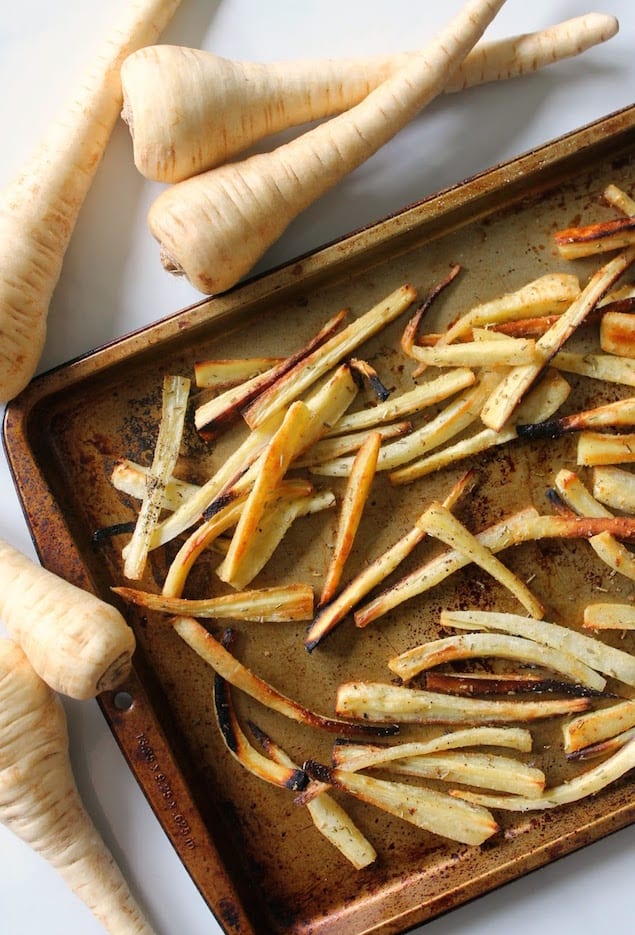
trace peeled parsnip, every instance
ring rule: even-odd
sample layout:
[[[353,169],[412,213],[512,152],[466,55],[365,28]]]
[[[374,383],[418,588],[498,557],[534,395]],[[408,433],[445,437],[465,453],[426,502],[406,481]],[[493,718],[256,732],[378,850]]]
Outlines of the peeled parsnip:
[[[0,618],[10,634],[22,648],[37,674],[56,691],[79,700],[95,697],[98,693],[116,688],[128,674],[136,642],[133,632],[117,609],[33,562],[18,550],[0,539]]]
[[[60,274],[64,256],[82,204],[89,189],[122,106],[120,71],[123,60],[141,46],[155,42],[179,5],[180,0],[129,0],[123,5],[122,19],[95,58],[93,65],[71,101],[62,111],[46,137],[19,174],[0,194],[0,403],[10,400],[22,390],[34,374],[40,359],[46,335],[46,321],[51,298]]]
[[[168,45],[153,45],[138,50],[124,61],[121,73],[124,102],[122,115],[131,132],[135,165],[140,173],[151,180],[174,183],[226,162],[265,137],[281,130],[341,113],[365,98],[373,89],[405,65],[416,53],[370,58],[285,61],[266,64],[230,60],[206,51]],[[618,20],[607,14],[589,13],[536,32],[479,43],[460,64],[444,90],[454,92],[485,83],[523,75],[560,60],[577,55],[617,34]]]
[[[152,935],[152,929],[145,920],[131,893],[121,872],[84,808],[73,775],[68,753],[67,721],[60,699],[35,672],[21,648],[13,640],[1,638],[0,643],[0,821],[52,865],[111,935]]]
[[[298,214],[382,147],[415,116],[417,112],[441,92],[454,72],[500,9],[505,0],[469,0],[447,26],[425,48],[354,107],[268,153],[257,154],[244,161],[226,164],[175,184],[161,193],[149,210],[148,225],[160,245],[162,263],[168,271],[185,275],[193,286],[207,295],[225,292],[245,275]]]

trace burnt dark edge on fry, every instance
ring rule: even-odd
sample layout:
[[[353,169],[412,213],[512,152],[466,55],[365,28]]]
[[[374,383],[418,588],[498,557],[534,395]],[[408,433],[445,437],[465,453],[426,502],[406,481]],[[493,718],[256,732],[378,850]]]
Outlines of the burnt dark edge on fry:
[[[303,769],[310,779],[330,785],[336,785],[333,768],[314,760],[310,759],[304,762]]]
[[[517,424],[515,428],[517,433],[520,438],[527,438],[531,440],[547,439],[554,440],[563,436],[567,430],[561,419],[547,420],[539,423]]]
[[[109,526],[103,527],[94,531],[91,539],[93,546],[98,546],[104,541],[109,540],[116,536],[124,534],[131,534],[134,530],[136,525],[134,521],[130,521],[113,524]]]
[[[358,387],[362,390],[364,383],[364,378],[367,379],[370,385],[380,402],[384,402],[389,398],[391,391],[384,385],[375,368],[366,361],[355,358],[351,358],[349,362],[351,373]]]
[[[473,678],[471,673],[439,673],[429,672],[424,675],[422,681],[426,689],[459,696],[468,697],[482,695],[504,695],[511,697],[517,694],[563,694],[575,697],[607,698],[612,694],[575,683],[549,678],[540,678],[514,681],[503,676],[493,678],[490,682]],[[457,682],[455,686],[451,685],[453,681]]]

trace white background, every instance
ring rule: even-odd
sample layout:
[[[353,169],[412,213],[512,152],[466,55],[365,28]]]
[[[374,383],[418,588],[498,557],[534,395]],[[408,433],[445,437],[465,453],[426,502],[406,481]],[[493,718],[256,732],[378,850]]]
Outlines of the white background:
[[[536,75],[447,97],[433,105],[384,150],[297,221],[259,265],[263,270],[377,219],[450,184],[631,103],[635,84],[635,8],[630,0],[602,0],[589,7],[579,0],[509,0],[488,32],[488,37],[533,30],[593,9],[617,15],[621,33],[605,45]],[[191,303],[199,297],[187,284],[162,271],[155,245],[145,226],[145,212],[161,187],[143,181],[133,166],[128,131],[120,124],[114,134],[78,223],[50,312],[48,340],[40,370],[47,369]],[[459,0],[437,3],[403,0],[184,0],[163,41],[206,48],[230,57],[261,60],[403,50],[424,43],[460,5]],[[95,703],[67,703],[75,776],[90,813],[121,865],[159,935],[214,935],[220,930],[174,854],[131,776]],[[635,827],[616,834],[426,925],[426,935],[526,935],[548,925],[550,932],[585,934],[631,932]],[[0,28],[0,109],[3,129],[0,150],[0,185],[4,183],[29,152],[59,101],[71,93],[73,82],[120,3],[91,0],[22,0],[3,6]],[[100,935],[102,928],[42,860],[0,826],[0,935]],[[0,537],[35,555],[3,455],[0,461]]]

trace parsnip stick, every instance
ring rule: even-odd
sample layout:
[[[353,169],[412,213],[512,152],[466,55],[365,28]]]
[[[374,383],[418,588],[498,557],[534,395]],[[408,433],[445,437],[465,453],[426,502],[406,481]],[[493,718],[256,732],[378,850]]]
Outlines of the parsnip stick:
[[[582,466],[598,466],[631,463],[635,462],[635,433],[613,434],[589,431],[585,431],[579,436],[577,450],[577,463]]]
[[[311,619],[313,612],[313,591],[308,585],[292,584],[228,594],[203,599],[188,599],[169,597],[125,587],[116,587],[112,590],[128,602],[156,611],[172,615],[191,615],[202,618],[234,618],[250,621],[270,621],[274,622]]]
[[[628,513],[635,513],[635,473],[615,466],[599,466],[592,469],[592,490],[594,498],[609,508]]]
[[[612,629],[619,630],[635,630],[635,605],[623,603],[596,602],[588,605],[584,611],[583,624],[585,628],[596,630]]]

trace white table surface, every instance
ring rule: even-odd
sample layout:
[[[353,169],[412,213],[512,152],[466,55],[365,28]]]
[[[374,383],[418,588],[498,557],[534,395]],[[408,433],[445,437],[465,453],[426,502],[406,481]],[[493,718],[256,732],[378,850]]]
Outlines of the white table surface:
[[[509,0],[488,32],[491,37],[531,30],[596,9],[617,15],[622,29],[609,43],[536,75],[455,95],[435,104],[373,159],[298,220],[258,266],[263,270],[377,219],[443,187],[632,103],[635,84],[635,8],[630,0],[598,0],[590,6],[571,0]],[[40,369],[48,369],[198,300],[195,290],[162,270],[155,245],[145,225],[145,212],[161,187],[142,180],[133,166],[128,130],[118,125],[79,219],[50,312],[48,339]],[[459,0],[437,3],[403,0],[184,0],[163,41],[206,48],[233,58],[260,60],[402,50],[426,41],[460,5]],[[160,935],[212,935],[221,931],[172,849],[131,776],[95,702],[67,702],[72,758],[78,785],[91,814]],[[425,925],[426,935],[530,935],[548,925],[549,931],[585,935],[607,930],[618,935],[631,931],[635,827],[630,827]],[[94,0],[24,0],[4,5],[0,22],[0,111],[4,128],[0,150],[0,185],[4,183],[28,153],[60,100],[66,96],[119,3]],[[103,930],[48,866],[0,826],[0,934],[5,935],[99,935]],[[34,552],[3,454],[0,463],[0,535],[32,556]]]

